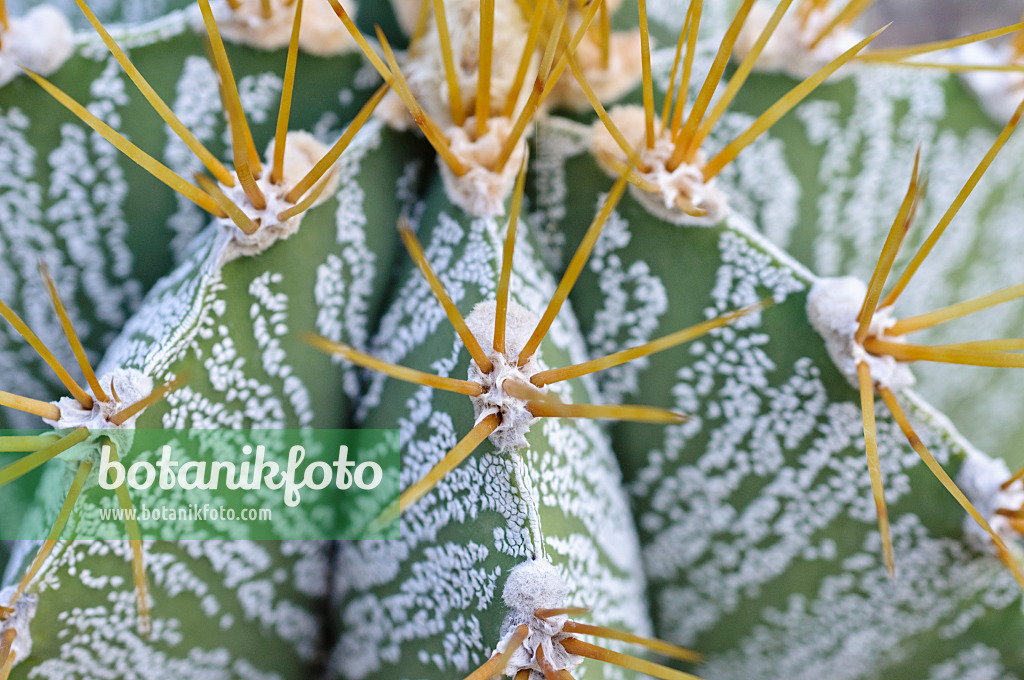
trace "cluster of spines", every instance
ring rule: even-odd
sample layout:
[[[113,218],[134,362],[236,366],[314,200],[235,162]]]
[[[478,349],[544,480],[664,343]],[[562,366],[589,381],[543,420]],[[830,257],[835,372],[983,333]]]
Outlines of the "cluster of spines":
[[[858,316],[854,342],[870,355],[891,357],[901,363],[923,361],[1007,368],[1024,367],[1024,357],[1013,352],[1024,347],[1020,339],[975,341],[937,346],[924,346],[869,336],[872,320],[879,311],[892,308],[1019,123],[1024,110],[1023,100],[1015,114],[992,145],[957,196],[907,265],[890,290],[883,297],[883,290],[895,263],[898,252],[913,222],[924,188],[920,175],[920,151],[915,161],[911,182],[884,244]],[[894,575],[895,568],[878,453],[874,409],[874,398],[876,390],[912,446],[928,468],[973,519],[990,535],[998,553],[1024,589],[1024,574],[1004,542],[929,452],[914,430],[890,386],[874,382],[868,362],[862,359],[856,364],[861,399],[866,452],[887,570]],[[899,337],[936,326],[1024,296],[1024,284],[1018,284],[983,296],[938,310],[896,321],[885,333],[890,337]]]
[[[53,280],[45,266],[39,266],[60,324],[91,390],[91,394],[81,387],[51,351],[16,313],[0,300],[0,313],[21,337],[25,339],[51,368],[81,407],[87,411],[93,409],[96,401],[121,403],[114,384],[110,384],[111,395],[106,394],[88,359]],[[15,436],[0,438],[0,452],[26,452],[24,456],[0,469],[0,487],[13,482],[95,435],[103,434],[80,426],[63,435]],[[73,481],[51,529],[6,607],[13,609],[52,552],[66,525],[92,471],[95,462],[90,458],[78,462]],[[147,581],[144,568],[141,531],[132,513],[132,504],[126,483],[122,483],[115,490],[116,499],[125,514],[125,523],[132,553],[132,571],[136,592],[140,631],[147,635],[150,629]],[[184,380],[178,379],[157,388],[141,399],[120,409],[109,417],[106,425],[111,428],[121,427],[181,385]],[[30,413],[49,421],[60,421],[62,412],[56,404],[0,391],[0,405]],[[118,460],[117,448],[113,441],[105,438],[111,460]],[[7,633],[15,635],[13,627]]]

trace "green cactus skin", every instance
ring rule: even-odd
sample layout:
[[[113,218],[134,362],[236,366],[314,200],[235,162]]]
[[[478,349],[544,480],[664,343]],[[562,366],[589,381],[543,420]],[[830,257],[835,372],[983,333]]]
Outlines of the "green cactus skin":
[[[105,367],[135,369],[161,383],[186,373],[197,377],[161,404],[148,409],[135,425],[140,428],[336,428],[348,425],[348,395],[359,391],[358,376],[350,369],[340,378],[329,357],[314,352],[288,328],[310,328],[336,340],[364,347],[377,320],[397,241],[397,231],[365,229],[364,216],[367,212],[396,219],[401,203],[375,190],[381,175],[415,186],[421,144],[372,123],[361,132],[336,168],[342,180],[336,194],[304,215],[297,233],[260,255],[218,263],[223,228],[215,224],[176,270],[158,284],[108,353]],[[242,676],[254,672],[284,678],[314,672],[323,644],[319,621],[328,586],[330,546],[313,542],[194,541],[147,543],[146,555],[154,610],[154,635],[146,642],[135,631],[127,541],[74,541],[74,520],[35,588],[40,607],[32,623],[40,633],[34,655],[16,668],[14,677],[94,677],[120,666],[153,668],[154,677]],[[53,474],[39,491],[55,511],[66,492],[66,477]],[[110,493],[94,486],[83,497],[94,504],[111,505]],[[218,634],[211,636],[210,621],[216,621]]]
[[[788,295],[786,302],[698,342],[604,374],[603,392],[612,399],[643,400],[694,414],[693,421],[661,430],[617,422],[610,431],[631,498],[643,546],[651,607],[657,634],[710,655],[701,677],[745,678],[763,674],[811,678],[827,669],[843,669],[841,677],[859,678],[885,672],[921,678],[982,647],[1000,673],[1021,673],[1015,646],[1002,646],[990,631],[1020,617],[1021,595],[1010,574],[989,555],[978,554],[963,545],[963,512],[920,462],[882,406],[878,409],[880,450],[895,538],[898,579],[891,584],[885,575],[864,455],[858,395],[841,376],[805,319],[806,289],[814,277],[751,231],[751,223],[737,216],[718,229],[678,227],[656,220],[627,195],[571,298],[592,354],[615,352],[765,297]],[[595,204],[602,172],[580,148],[579,131],[553,126],[541,133],[539,147],[553,152],[535,166],[575,179],[564,187],[547,175],[535,186],[569,188],[562,204],[574,207],[558,225],[571,244],[586,229],[586,206]],[[911,394],[906,394],[917,431],[953,476],[968,452],[955,429]],[[872,639],[870,648],[846,646],[849,638]]]
[[[643,633],[649,630],[636,535],[604,429],[591,420],[543,419],[530,429],[528,449],[501,453],[485,443],[434,491],[403,515],[400,541],[358,542],[340,546],[335,593],[341,632],[332,657],[332,669],[341,678],[386,678],[407,673],[415,677],[449,677],[465,675],[491,655],[506,610],[500,596],[508,571],[534,554],[548,558],[570,584],[570,603],[591,607],[600,623]],[[429,259],[464,315],[479,302],[493,300],[501,264],[506,221],[468,217],[447,200],[439,178],[427,191],[419,232]],[[403,483],[419,479],[473,424],[473,411],[467,397],[374,377],[356,416],[361,427],[398,427],[403,443]],[[453,377],[466,376],[469,358],[425,282],[407,259],[373,345],[375,354],[404,365]],[[511,288],[513,300],[530,309],[542,310],[555,287],[525,229],[517,243]],[[563,312],[542,345],[541,360],[550,367],[584,359],[576,319]],[[586,383],[557,390],[564,400],[589,403]],[[602,677],[603,664],[589,671],[587,677]]]

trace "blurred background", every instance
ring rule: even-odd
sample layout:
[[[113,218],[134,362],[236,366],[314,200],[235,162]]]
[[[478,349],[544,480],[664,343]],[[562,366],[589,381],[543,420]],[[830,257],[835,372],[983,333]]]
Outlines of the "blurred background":
[[[866,14],[866,27],[875,27],[893,21],[893,26],[880,37],[879,43],[902,44],[945,39],[1007,25],[1019,21],[1024,10],[1024,0],[876,0]]]
[[[942,39],[984,30],[1016,22],[1024,11],[1024,0],[876,0],[867,14],[868,25],[883,25],[891,20],[894,24],[879,40],[895,44]],[[183,0],[87,0],[91,8],[98,13],[111,12],[113,8],[119,8],[119,16],[130,19],[153,15],[168,6],[179,7],[188,3]],[[81,19],[73,0],[7,0],[8,7],[13,15],[21,14],[26,7],[48,2],[66,10],[69,16]],[[388,0],[371,0],[375,2],[384,2]]]

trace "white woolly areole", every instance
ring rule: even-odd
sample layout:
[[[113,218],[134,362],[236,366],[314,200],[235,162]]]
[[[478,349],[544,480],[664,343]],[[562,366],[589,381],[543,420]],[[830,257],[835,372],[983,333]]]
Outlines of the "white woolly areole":
[[[988,115],[998,122],[1010,121],[1024,94],[1024,73],[1004,71],[966,71],[962,76],[970,88],[974,91]],[[958,48],[952,51],[952,61],[956,63],[983,65],[1021,65],[1021,61],[1014,52],[1012,46],[1007,44],[994,47],[987,43],[972,43]]]
[[[543,558],[533,558],[513,568],[507,578],[503,593],[504,602],[510,609],[502,624],[501,638],[494,652],[503,654],[518,626],[525,624],[529,630],[528,636],[512,654],[508,664],[504,670],[504,675],[515,676],[518,671],[527,669],[543,673],[537,659],[537,650],[542,648],[544,658],[557,670],[566,670],[572,674],[583,661],[583,657],[568,653],[559,642],[572,636],[562,632],[569,616],[563,615],[542,619],[534,615],[537,609],[561,608],[566,606],[568,587],[553,566]]]
[[[664,133],[657,118],[655,122],[656,140],[653,149],[643,148],[637,163],[637,173],[658,187],[660,193],[654,194],[631,185],[631,194],[653,214],[673,224],[695,226],[711,226],[721,223],[728,213],[727,198],[717,187],[714,179],[705,182],[702,169],[706,159],[700,150],[694,163],[682,163],[674,170],[669,170],[667,164],[675,149],[671,135]],[[591,145],[594,154],[602,168],[613,177],[618,177],[620,173],[616,166],[623,167],[628,163],[628,156],[600,121],[593,124]],[[622,133],[631,148],[638,148],[644,143],[646,134],[646,119],[643,107],[635,105],[620,105],[609,110],[609,114],[616,126]],[[703,215],[695,216],[687,212],[703,211]]]
[[[402,66],[402,71],[414,96],[431,118],[443,129],[455,125],[451,113],[451,99],[444,66],[437,23],[431,14],[424,35],[412,44]],[[490,111],[502,112],[512,87],[526,41],[529,26],[516,0],[496,0],[494,4],[493,54],[490,85]],[[480,0],[444,0],[445,13],[457,79],[464,109],[468,114],[474,110],[479,64]],[[406,130],[411,124],[410,115],[392,90],[383,100],[375,113],[390,126]],[[533,55],[525,86],[520,90],[520,101],[525,101],[536,73],[537,55]]]
[[[488,121],[488,130],[484,136],[475,139],[475,118],[471,116],[463,127],[451,127],[447,132],[452,153],[469,169],[463,176],[457,176],[443,159],[437,158],[447,196],[452,202],[474,217],[498,217],[505,213],[505,202],[512,190],[526,151],[525,139],[519,140],[504,167],[499,171],[493,170],[514,123],[506,117],[493,118]]]
[[[7,30],[0,28],[0,87],[23,73],[22,67],[44,76],[49,75],[59,69],[72,54],[74,37],[72,27],[61,11],[49,5],[42,5],[32,9],[22,17],[10,17]]]
[[[859,387],[857,365],[863,361],[869,365],[873,382],[896,391],[914,385],[915,379],[907,364],[897,361],[890,356],[876,356],[868,353],[854,338],[859,324],[857,318],[867,293],[867,285],[856,277],[817,278],[808,296],[806,309],[808,317],[813,327],[824,339],[830,356],[853,387]],[[869,328],[868,336],[893,342],[903,342],[902,336],[886,336],[886,332],[896,321],[889,308],[884,308],[875,313]]]
[[[789,11],[784,15],[755,64],[755,70],[766,72],[781,72],[800,79],[809,77],[866,37],[858,32],[842,26],[835,28],[812,49],[811,45],[821,32],[841,9],[844,3],[833,2],[808,14],[806,21],[802,21],[797,11]],[[758,2],[752,8],[742,28],[734,48],[734,57],[740,61],[748,55],[775,11],[775,6],[766,2]]]
[[[10,651],[16,655],[14,666],[27,659],[31,653],[32,647],[32,636],[30,630],[30,624],[36,613],[38,604],[38,596],[33,594],[23,594],[14,605],[14,612],[4,621],[0,622],[0,636],[11,628],[17,632],[12,644]],[[15,596],[18,587],[12,585],[0,590],[0,606],[7,606]]]
[[[270,176],[275,144],[273,140],[268,146],[264,171],[257,183],[265,198],[267,205],[263,210],[257,210],[252,204],[238,181],[235,187],[220,186],[221,190],[253,220],[260,224],[254,234],[246,235],[228,218],[219,219],[219,224],[230,236],[230,240],[221,258],[221,264],[242,256],[251,256],[262,252],[278,241],[289,238],[300,227],[303,215],[298,215],[283,222],[278,219],[278,214],[294,206],[284,197],[313,167],[330,149],[305,131],[293,131],[287,133],[282,181],[276,184],[271,182]],[[310,208],[322,204],[335,191],[338,182],[336,168],[332,168],[320,181],[329,184]]]
[[[418,129],[403,101],[393,90],[389,89],[372,113],[373,117],[381,121],[393,130],[402,131],[409,131]]]
[[[611,33],[609,41],[609,56],[606,68],[600,44],[589,36],[581,42],[576,52],[577,59],[586,80],[601,102],[610,102],[620,99],[635,88],[642,79],[642,62],[641,35],[639,30]],[[554,86],[548,101],[551,108],[565,107],[581,112],[588,112],[593,109],[572,73],[567,71]]]
[[[296,4],[294,0],[287,4],[282,0],[270,0],[271,12],[269,17],[264,16],[261,0],[242,0],[240,8],[234,9],[224,0],[212,0],[211,7],[222,35],[226,40],[263,50],[275,50],[287,46],[290,41]],[[304,4],[299,37],[299,46],[303,51],[320,56],[333,56],[353,50],[356,46],[349,33],[326,0],[307,0]],[[350,15],[354,16],[357,10],[356,0],[341,0],[342,5]],[[198,11],[192,18],[196,30],[205,30],[201,15]]]
[[[516,365],[520,352],[537,326],[538,317],[510,299],[507,307],[504,355],[493,351],[493,344],[496,301],[487,301],[477,304],[465,320],[468,328],[492,361],[493,369],[489,374],[483,374],[474,361],[470,363],[468,379],[484,387],[485,393],[478,397],[471,397],[477,422],[490,414],[497,413],[501,415],[501,423],[488,438],[499,451],[510,451],[528,446],[526,435],[530,427],[537,419],[526,409],[526,401],[507,394],[504,390],[504,383],[509,380],[532,386],[529,379],[542,369],[535,354],[522,368]],[[536,388],[545,393],[547,388]]]
[[[992,458],[976,450],[967,449],[967,454],[959,470],[956,481],[958,486],[995,531],[1009,547],[1021,536],[1012,526],[1009,519],[996,513],[1000,509],[1019,510],[1024,504],[1024,486],[1019,481],[1005,491],[1001,486],[1012,474],[1003,460]],[[996,553],[991,536],[970,516],[966,516],[963,523],[965,538],[971,547],[981,552]]]
[[[89,392],[94,397],[92,409],[86,410],[74,397],[64,397],[55,403],[62,416],[57,420],[43,419],[48,424],[58,430],[70,430],[85,427],[93,434],[81,443],[59,454],[60,458],[70,463],[77,463],[87,460],[98,462],[101,449],[94,444],[101,437],[107,437],[115,444],[117,451],[123,453],[130,448],[133,440],[135,423],[140,414],[136,414],[121,425],[115,425],[109,420],[113,416],[146,397],[154,390],[152,378],[135,369],[119,369],[100,378],[99,383],[108,397],[108,401],[101,401]]]
[[[533,617],[537,609],[552,609],[565,607],[568,594],[568,586],[554,567],[547,560],[537,557],[518,565],[509,572],[503,591],[503,601],[512,610],[509,615],[516,614],[525,617]]]

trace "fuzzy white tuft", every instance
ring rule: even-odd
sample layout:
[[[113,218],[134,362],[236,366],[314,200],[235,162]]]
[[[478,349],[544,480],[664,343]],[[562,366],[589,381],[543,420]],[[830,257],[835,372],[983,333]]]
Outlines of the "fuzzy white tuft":
[[[283,222],[278,219],[279,213],[294,206],[285,199],[286,194],[298,183],[327,152],[328,148],[305,131],[292,131],[287,134],[282,182],[277,184],[271,183],[269,168],[257,182],[267,201],[266,209],[256,211],[239,183],[234,187],[221,186],[222,191],[252,219],[259,222],[259,227],[252,235],[246,235],[228,217],[218,221],[231,238],[221,257],[222,264],[239,257],[259,254],[278,241],[286,239],[296,232],[301,224],[303,215],[299,215]],[[336,169],[332,168],[320,181],[329,183],[312,207],[321,204],[333,194],[338,182]],[[275,141],[271,140],[266,153],[267,165],[272,162]]]
[[[108,437],[122,454],[131,447],[137,415],[118,426],[109,421],[116,414],[149,395],[153,390],[154,384],[152,378],[134,369],[119,369],[98,379],[107,396],[107,401],[94,400],[93,407],[87,410],[73,397],[62,397],[56,404],[62,416],[57,420],[44,419],[47,424],[59,430],[86,428],[93,434],[90,438],[60,454],[60,458],[70,463],[76,463],[86,460],[98,461],[100,452],[96,442],[100,437]]]
[[[44,76],[50,75],[62,66],[73,53],[74,36],[70,23],[58,9],[48,5],[41,5],[31,10],[23,16],[10,18],[7,30],[0,29],[0,87],[21,74],[23,68]]]
[[[671,136],[661,131],[660,122],[656,120],[656,141],[653,149],[643,148],[638,160],[638,174],[659,187],[659,193],[653,194],[633,186],[629,187],[633,196],[655,215],[674,224],[693,226],[713,226],[722,222],[728,213],[726,196],[717,188],[715,180],[705,181],[701,170],[705,160],[702,152],[698,152],[698,156],[694,163],[683,163],[673,170],[668,169],[667,164],[675,149]],[[632,149],[640,148],[646,138],[644,108],[636,105],[620,105],[609,110],[609,115]],[[591,144],[593,153],[603,168],[612,176],[618,176],[619,172],[609,161],[613,160],[623,167],[628,161],[628,156],[600,121],[594,123]],[[688,214],[685,210],[704,212],[698,216]]]
[[[507,451],[527,447],[526,433],[537,419],[526,408],[526,401],[511,396],[504,391],[504,384],[510,380],[528,385],[532,376],[541,370],[536,355],[521,368],[516,365],[520,352],[535,328],[538,320],[536,316],[510,299],[506,316],[506,352],[502,354],[492,351],[493,343],[496,302],[488,301],[477,304],[466,320],[467,325],[493,363],[493,370],[487,374],[482,373],[473,361],[470,365],[468,379],[483,386],[486,391],[480,397],[471,397],[477,421],[493,413],[501,414],[501,424],[488,438],[498,450]]]
[[[807,315],[813,327],[824,339],[830,356],[852,386],[859,387],[857,366],[861,361],[868,364],[874,382],[890,389],[897,390],[911,386],[916,380],[907,365],[888,356],[881,357],[869,354],[856,342],[854,337],[859,324],[857,318],[867,293],[867,287],[862,280],[852,277],[833,278],[821,278],[815,281],[807,300]],[[885,336],[886,331],[896,322],[889,309],[881,309],[874,314],[868,336],[893,342],[902,342],[902,337]]]
[[[436,22],[431,15],[424,35],[412,44],[402,65],[402,71],[414,96],[430,117],[443,129],[455,125],[451,113],[451,99],[440,44],[440,36]],[[502,111],[511,90],[526,41],[529,26],[516,0],[495,0],[493,54],[490,84],[490,109],[493,113]],[[480,0],[444,0],[445,13],[458,86],[465,113],[472,113],[475,102],[479,66]],[[379,108],[388,125],[404,128],[408,126],[409,113],[394,101],[398,96],[390,91]],[[520,92],[520,102],[529,94],[529,85],[534,80],[539,59],[534,55],[525,85]]]
[[[968,85],[975,93],[988,115],[998,122],[1010,121],[1024,94],[1024,73],[1001,71],[968,71],[962,75]],[[954,62],[959,63],[1000,66],[1005,65],[1022,65],[1019,60],[1014,62],[1016,56],[1010,45],[993,47],[986,43],[973,43],[958,48],[952,52]]]
[[[474,115],[479,72],[480,3],[476,0],[444,0],[445,16],[461,103],[466,119],[460,123],[453,118],[452,99],[442,53],[439,29],[432,13],[423,36],[414,41],[404,59],[402,70],[413,96],[431,119],[445,132],[452,154],[466,166],[467,172],[458,177],[442,159],[438,159],[446,192],[452,202],[474,217],[492,217],[504,214],[505,205],[526,152],[525,139],[520,139],[502,168],[495,170],[497,160],[513,126],[513,121],[502,115],[519,67],[529,27],[516,0],[496,0],[494,7],[493,55],[490,82],[489,118],[486,133],[478,138]],[[414,125],[406,106],[392,90],[384,98],[373,114],[392,128],[410,130]],[[516,110],[520,110],[530,92],[539,59],[535,53],[529,63],[524,86],[519,89]],[[418,14],[418,3],[399,3],[396,10],[406,30],[410,32]]]

